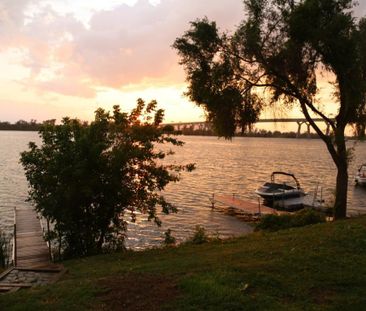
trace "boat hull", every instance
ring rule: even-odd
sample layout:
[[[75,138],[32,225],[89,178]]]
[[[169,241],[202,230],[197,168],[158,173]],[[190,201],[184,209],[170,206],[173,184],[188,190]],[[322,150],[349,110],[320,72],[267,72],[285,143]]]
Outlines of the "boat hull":
[[[366,164],[362,164],[355,175],[355,184],[358,185],[365,186],[366,184]]]
[[[365,186],[366,186],[366,177],[357,176],[356,175],[355,180],[356,185]]]
[[[255,193],[260,196],[267,202],[279,201],[284,200],[301,197],[305,195],[304,191],[302,189],[298,189],[293,187],[282,184],[274,183],[265,183],[262,187],[256,190]]]
[[[286,173],[282,172],[273,172],[271,176],[271,182],[267,182],[255,191],[256,194],[263,198],[263,204],[276,209],[288,211],[292,211],[300,209],[304,206],[302,198],[305,196],[305,192],[302,190],[298,181],[293,174]],[[275,182],[275,175],[283,175],[290,176],[294,179],[296,183],[296,187],[283,183]]]
[[[298,198],[305,195],[303,191],[290,191],[286,192],[268,193],[262,192],[258,190],[256,190],[255,193],[263,198],[264,200],[269,201],[274,201],[285,200],[294,198]]]

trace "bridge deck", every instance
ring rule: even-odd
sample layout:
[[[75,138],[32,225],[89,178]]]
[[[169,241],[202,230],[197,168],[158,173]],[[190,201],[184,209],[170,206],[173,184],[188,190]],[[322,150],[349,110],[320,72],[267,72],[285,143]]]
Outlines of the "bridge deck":
[[[49,254],[48,248],[46,242],[44,241],[40,222],[35,211],[29,208],[20,208],[16,210],[16,263],[18,267],[42,267],[50,265]]]

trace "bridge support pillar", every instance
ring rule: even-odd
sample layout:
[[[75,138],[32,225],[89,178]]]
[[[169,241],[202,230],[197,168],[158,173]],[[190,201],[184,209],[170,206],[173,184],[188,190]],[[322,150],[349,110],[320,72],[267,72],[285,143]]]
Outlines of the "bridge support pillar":
[[[301,133],[301,127],[304,122],[305,121],[297,121],[298,126],[298,130],[297,133],[296,138],[299,138]]]
[[[307,137],[310,138],[310,135],[311,127],[310,123],[306,122],[307,128]]]
[[[326,135],[329,136],[330,134],[330,124],[328,123],[326,123]]]

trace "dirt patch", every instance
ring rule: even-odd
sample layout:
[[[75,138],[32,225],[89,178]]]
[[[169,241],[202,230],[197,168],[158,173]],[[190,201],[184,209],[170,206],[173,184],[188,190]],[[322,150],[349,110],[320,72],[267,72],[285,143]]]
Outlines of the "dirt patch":
[[[99,310],[113,310],[136,311],[146,310],[147,311],[156,311],[161,310],[162,305],[175,300],[178,297],[179,293],[175,280],[166,277],[146,274],[128,274],[126,275],[118,276],[101,279],[97,285],[103,288],[103,292],[98,297],[101,303],[96,309]]]

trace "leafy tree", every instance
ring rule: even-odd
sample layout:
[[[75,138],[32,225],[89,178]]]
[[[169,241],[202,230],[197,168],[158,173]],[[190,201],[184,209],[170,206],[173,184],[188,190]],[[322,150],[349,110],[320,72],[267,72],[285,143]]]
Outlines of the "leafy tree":
[[[215,22],[210,22],[207,18],[190,23],[192,27],[181,37],[176,39],[173,47],[177,49],[186,72],[189,85],[187,94],[192,100],[206,109],[209,118],[214,120],[218,134],[230,138],[239,124],[250,124],[255,121],[265,102],[275,107],[288,108],[298,105],[307,120],[325,144],[337,168],[336,195],[334,214],[336,219],[346,217],[348,178],[348,164],[345,131],[347,125],[356,124],[360,127],[365,122],[366,34],[365,19],[357,20],[352,15],[353,0],[245,0],[246,18],[232,35],[219,33]],[[319,77],[324,72],[331,74],[334,78],[334,100],[338,110],[335,120],[326,115],[326,110],[333,104],[318,105],[316,97],[319,93],[318,83]],[[328,135],[313,121],[313,117],[322,118],[332,129],[332,135]]]
[[[161,206],[164,213],[168,213],[176,209],[159,194],[169,182],[179,181],[181,171],[194,169],[192,163],[184,166],[164,165],[162,161],[170,151],[161,151],[158,145],[167,144],[179,146],[184,144],[162,130],[160,126],[163,119],[163,111],[156,108],[157,104],[155,100],[147,104],[139,98],[136,108],[129,114],[121,112],[119,106],[114,106],[113,114],[100,109],[95,112],[95,120],[89,124],[76,119],[64,118],[61,125],[56,125],[54,120],[45,123],[40,130],[43,145],[39,146],[32,142],[29,145],[29,150],[22,153],[21,158],[30,187],[30,199],[42,216],[54,223],[54,235],[64,251],[64,256],[83,256],[101,252],[105,248],[115,249],[122,246],[126,227],[126,217],[130,215],[134,221],[137,212],[148,213],[148,219],[153,220],[160,226],[160,221],[157,215],[157,206]]]

